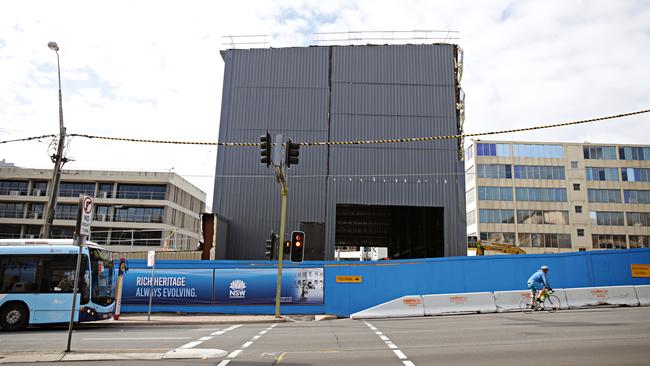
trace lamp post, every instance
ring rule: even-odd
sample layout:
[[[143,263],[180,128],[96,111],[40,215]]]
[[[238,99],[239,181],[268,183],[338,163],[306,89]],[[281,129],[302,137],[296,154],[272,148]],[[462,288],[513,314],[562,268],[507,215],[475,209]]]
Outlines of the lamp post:
[[[54,217],[54,212],[58,196],[58,190],[61,174],[61,169],[66,160],[63,156],[63,150],[65,142],[65,138],[66,130],[63,123],[62,96],[61,89],[61,82],[59,56],[58,52],[59,48],[56,42],[49,42],[47,47],[56,52],[57,58],[58,84],[59,110],[59,138],[56,155],[51,156],[54,166],[52,180],[48,188],[48,203],[45,218],[45,222],[42,228],[41,234],[41,238],[49,238]]]

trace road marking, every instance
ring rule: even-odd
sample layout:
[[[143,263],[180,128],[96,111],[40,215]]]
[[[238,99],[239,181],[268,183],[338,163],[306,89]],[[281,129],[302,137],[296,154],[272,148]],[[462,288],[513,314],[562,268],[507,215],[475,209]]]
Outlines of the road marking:
[[[215,337],[209,336],[204,336],[206,337],[202,337],[198,340],[203,341],[207,341],[212,339]]]
[[[241,324],[237,325],[234,325],[224,329],[224,331],[230,331],[238,328],[242,326]]]
[[[261,336],[259,335],[254,336],[252,339],[255,340],[259,339]]]
[[[216,366],[225,366],[229,364],[231,360],[223,360]]]
[[[245,343],[242,346],[242,348],[246,348],[250,346],[253,342],[254,341],[249,341]]]
[[[223,333],[227,333],[226,332],[225,330],[220,330],[222,331],[217,331],[210,334],[214,336],[225,334]]]
[[[179,348],[183,349],[192,348],[202,343],[204,341],[193,341],[179,347]]]
[[[130,337],[132,338],[124,337],[117,337],[113,338],[85,338],[81,340],[84,341],[110,341],[131,340],[181,340],[190,339],[193,337]]]
[[[226,357],[230,358],[234,358],[238,355],[243,351],[242,349],[238,349],[234,351],[227,355],[229,356]]]
[[[416,366],[412,361],[408,360],[408,358],[391,340],[375,327],[371,324],[364,320],[364,324],[368,326],[371,330],[375,331],[374,333],[380,337],[385,343],[395,354],[403,363],[406,366]]]

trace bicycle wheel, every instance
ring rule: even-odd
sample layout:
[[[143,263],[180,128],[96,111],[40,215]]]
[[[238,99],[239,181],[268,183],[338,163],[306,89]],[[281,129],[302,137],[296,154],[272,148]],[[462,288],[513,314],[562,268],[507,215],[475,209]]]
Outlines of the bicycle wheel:
[[[522,296],[519,303],[519,308],[522,312],[526,313],[530,313],[534,310],[531,303],[531,299],[530,296]]]
[[[560,309],[561,303],[559,298],[555,295],[547,295],[542,305],[546,311],[553,312],[558,311],[556,310]]]

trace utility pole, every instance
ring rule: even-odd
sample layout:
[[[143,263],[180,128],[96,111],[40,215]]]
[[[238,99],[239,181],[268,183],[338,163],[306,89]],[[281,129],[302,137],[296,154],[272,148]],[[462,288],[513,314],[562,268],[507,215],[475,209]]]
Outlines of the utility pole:
[[[284,243],[284,234],[286,218],[286,212],[288,188],[282,164],[275,166],[277,179],[281,184],[281,214],[279,238],[279,243]],[[281,288],[282,280],[283,250],[278,250],[278,264],[276,288],[275,307],[275,318],[281,318],[280,309]]]
[[[66,130],[63,123],[62,96],[61,87],[60,65],[58,52],[59,48],[56,42],[49,42],[47,47],[56,52],[57,58],[58,84],[59,112],[59,138],[56,155],[51,156],[54,163],[52,179],[51,183],[48,188],[48,203],[45,217],[45,221],[41,233],[41,238],[49,238],[54,217],[55,207],[57,203],[59,183],[60,183],[61,169],[66,160],[63,156],[63,151],[65,142]]]

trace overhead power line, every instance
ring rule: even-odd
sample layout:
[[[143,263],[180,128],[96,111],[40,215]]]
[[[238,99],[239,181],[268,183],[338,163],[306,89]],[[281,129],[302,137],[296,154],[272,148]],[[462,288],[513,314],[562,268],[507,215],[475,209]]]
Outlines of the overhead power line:
[[[578,125],[622,118],[641,114],[650,113],[650,109],[646,109],[637,111],[613,115],[580,120],[528,127],[503,130],[440,136],[419,137],[373,140],[337,141],[300,142],[300,146],[329,146],[352,145],[384,144],[387,143],[404,143],[430,141],[495,135],[537,130]],[[220,146],[229,147],[259,147],[261,143],[235,142],[211,142],[189,141],[162,140],[152,139],[140,139],[124,137],[115,137],[73,133],[67,135],[71,137],[79,137],[103,140],[148,143],[165,144],[188,145]],[[27,141],[49,137],[53,137],[56,135],[44,135],[39,136],[13,140],[0,141],[0,144],[12,142]]]

